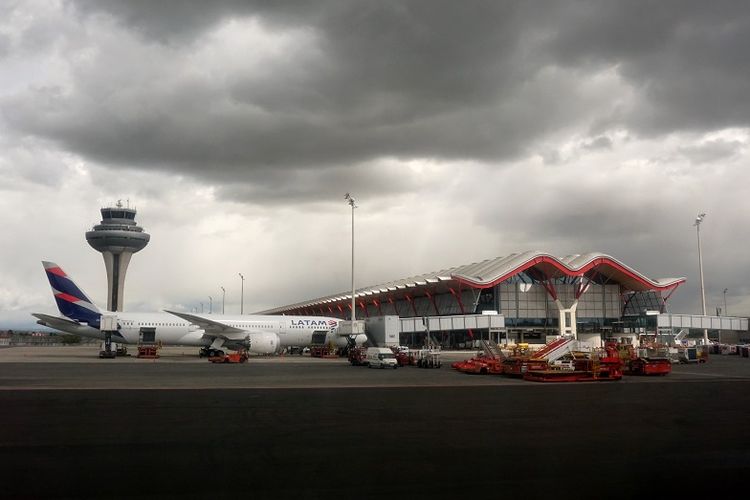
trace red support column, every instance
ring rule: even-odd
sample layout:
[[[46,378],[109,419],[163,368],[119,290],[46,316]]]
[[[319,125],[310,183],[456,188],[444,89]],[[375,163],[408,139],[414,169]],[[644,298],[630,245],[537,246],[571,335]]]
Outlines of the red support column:
[[[540,281],[540,283],[554,300],[558,299],[555,287],[554,286],[549,280],[547,277],[544,281]]]
[[[459,290],[457,291],[452,288],[449,288],[450,293],[455,297],[458,303],[460,310],[462,314],[465,314],[465,310],[464,306],[462,302],[460,291],[460,283],[459,285]],[[468,329],[467,332],[471,340],[472,339],[474,338],[473,332],[473,329]]]
[[[405,296],[406,300],[410,303],[411,306],[415,317],[418,316],[415,305],[412,298],[409,294],[406,294]]]
[[[582,280],[576,287],[574,296],[576,300],[580,299],[581,296],[587,291],[590,284],[590,280],[585,283],[583,281],[583,277]]]
[[[433,295],[428,291],[425,291],[425,293],[428,298],[432,304],[435,310],[437,316],[438,315],[439,317],[440,313],[436,304],[436,302]]]
[[[663,301],[663,307],[664,311],[660,311],[661,313],[666,312],[666,303],[677,288],[677,285],[676,285],[669,291],[666,297],[662,297]]]
[[[450,292],[456,299],[462,314],[465,314],[465,309],[463,304],[462,301],[460,293],[460,289],[459,287],[459,292],[456,292],[453,288],[449,288]]]
[[[393,307],[394,311],[396,315],[400,315],[399,314],[397,306],[397,301],[394,301],[392,297],[388,297],[389,304],[390,303]]]

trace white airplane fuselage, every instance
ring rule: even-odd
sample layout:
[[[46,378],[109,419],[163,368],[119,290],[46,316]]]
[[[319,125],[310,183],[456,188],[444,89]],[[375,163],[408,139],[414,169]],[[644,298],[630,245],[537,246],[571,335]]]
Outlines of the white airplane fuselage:
[[[106,334],[101,331],[102,325],[110,329],[112,341],[127,344],[151,344],[193,346],[203,347],[202,352],[215,351],[225,347],[231,349],[243,349],[260,354],[270,354],[289,346],[305,346],[313,344],[333,344],[338,347],[346,347],[351,339],[347,336],[338,335],[339,319],[319,316],[228,315],[196,314],[174,311],[146,313],[102,312],[59,266],[53,262],[43,261],[43,265],[59,310],[64,317],[33,313],[39,323],[61,331],[87,337],[105,339]],[[362,344],[366,339],[366,335],[359,335],[354,339],[357,344]]]
[[[292,317],[265,315],[222,315],[210,314],[200,316],[228,326],[245,330],[249,335],[267,333],[278,334],[279,347],[304,346],[313,344],[313,334],[317,333],[321,338],[315,340],[328,344],[332,342],[338,347],[347,346],[347,339],[336,334],[338,319],[335,326],[328,326],[327,322],[333,318],[314,316],[296,316]],[[149,336],[146,340],[164,345],[195,346],[201,347],[210,345],[213,340],[201,327],[169,313],[139,313],[118,312],[104,314],[117,315],[119,335],[113,335],[112,341],[127,344],[137,344],[144,341],[144,335]],[[83,325],[71,325],[70,329],[63,325],[49,325],[54,328],[78,335],[100,339],[104,339],[104,334],[98,329]]]

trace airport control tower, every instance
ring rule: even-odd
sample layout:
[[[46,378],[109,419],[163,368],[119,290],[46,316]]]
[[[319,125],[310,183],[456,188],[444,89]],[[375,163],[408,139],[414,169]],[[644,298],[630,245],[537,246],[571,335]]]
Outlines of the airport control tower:
[[[103,254],[107,274],[108,286],[108,301],[107,310],[112,311],[121,311],[123,306],[123,296],[125,276],[132,254],[138,252],[148,244],[151,236],[135,223],[136,209],[128,207],[123,207],[122,201],[118,200],[117,204],[113,207],[101,208],[102,222],[86,233],[86,239],[93,248]]]

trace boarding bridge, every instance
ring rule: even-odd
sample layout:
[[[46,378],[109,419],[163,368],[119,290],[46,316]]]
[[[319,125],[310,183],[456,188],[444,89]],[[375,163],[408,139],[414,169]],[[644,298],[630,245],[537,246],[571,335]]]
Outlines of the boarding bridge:
[[[718,330],[735,331],[748,331],[748,318],[725,316],[710,316],[681,314],[665,313],[657,315],[657,328],[680,329],[684,328]]]
[[[727,316],[710,316],[666,313],[656,315],[656,323],[658,334],[668,336],[683,330],[691,330],[696,331],[707,330],[718,332],[718,342],[733,344],[740,343],[741,339],[746,338],[748,334],[748,318]]]
[[[365,321],[363,320],[347,321],[349,320],[343,320],[339,322],[338,327],[338,331],[340,335],[357,335],[365,333]]]
[[[473,314],[467,315],[430,316],[418,317],[400,318],[400,333],[439,332],[477,330],[487,330],[491,332],[500,332],[505,330],[505,319],[503,315],[494,315]]]

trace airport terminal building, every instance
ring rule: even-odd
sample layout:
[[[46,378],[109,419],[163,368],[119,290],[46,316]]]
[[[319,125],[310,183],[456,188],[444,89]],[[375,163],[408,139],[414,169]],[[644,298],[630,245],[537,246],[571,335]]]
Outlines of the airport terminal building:
[[[466,322],[456,327],[455,321],[447,322],[436,318],[456,318],[491,312],[502,316],[502,333],[512,339],[530,342],[545,342],[546,336],[564,334],[577,336],[586,332],[596,332],[606,338],[610,333],[655,330],[659,327],[656,316],[661,315],[673,322],[667,311],[668,300],[679,286],[685,282],[684,277],[652,279],[611,256],[597,252],[556,257],[548,253],[528,251],[361,288],[355,290],[356,318],[363,319],[395,315],[402,319],[401,333],[420,333],[422,329],[417,323],[422,323],[428,331],[449,333],[442,336],[442,343],[458,345],[475,338],[476,329]],[[350,320],[352,304],[351,292],[343,292],[263,311],[268,314],[295,314],[332,316]],[[747,331],[747,319],[743,324],[719,323],[719,328]],[[687,319],[684,326],[688,328],[700,327],[702,323],[693,324]]]

